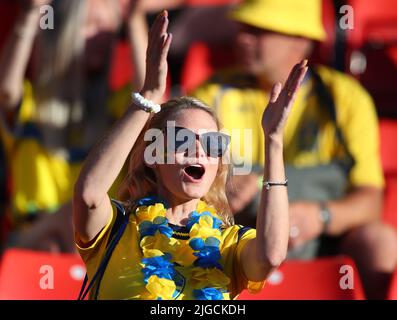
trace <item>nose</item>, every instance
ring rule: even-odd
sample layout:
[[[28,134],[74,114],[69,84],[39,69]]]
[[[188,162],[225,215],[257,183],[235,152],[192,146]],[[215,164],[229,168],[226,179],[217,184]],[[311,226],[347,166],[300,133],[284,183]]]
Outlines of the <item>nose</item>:
[[[246,46],[250,47],[254,45],[255,45],[256,39],[256,38],[254,35],[244,31],[240,31],[237,35],[236,40],[238,45],[242,46]]]
[[[200,141],[198,140],[200,139],[196,139],[195,147],[196,151],[196,158],[206,157],[206,154]]]

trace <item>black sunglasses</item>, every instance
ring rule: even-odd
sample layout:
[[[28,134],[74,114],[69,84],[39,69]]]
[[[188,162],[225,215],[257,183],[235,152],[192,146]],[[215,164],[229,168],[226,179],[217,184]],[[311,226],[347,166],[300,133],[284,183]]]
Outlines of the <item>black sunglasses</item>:
[[[172,152],[182,152],[191,151],[195,153],[195,141],[199,140],[207,156],[216,158],[224,155],[226,151],[231,139],[229,135],[219,132],[206,132],[202,134],[197,134],[191,130],[183,127],[167,127],[167,137],[170,136],[168,131],[174,129],[175,131],[174,139],[170,140],[167,138],[167,149]]]

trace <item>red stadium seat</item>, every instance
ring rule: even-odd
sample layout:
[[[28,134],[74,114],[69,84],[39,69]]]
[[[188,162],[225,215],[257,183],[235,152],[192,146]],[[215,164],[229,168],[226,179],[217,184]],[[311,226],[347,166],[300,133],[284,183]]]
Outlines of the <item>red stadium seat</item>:
[[[181,85],[184,91],[189,93],[192,90],[208,79],[214,72],[220,69],[232,65],[234,60],[233,51],[231,45],[211,45],[201,42],[196,42],[190,47],[186,56],[181,76]]]
[[[383,210],[383,219],[384,221],[393,225],[397,228],[397,156],[397,120],[385,119],[380,120],[380,135],[381,157],[386,183]]]
[[[381,116],[397,116],[397,93],[395,89],[395,84],[397,81],[397,2],[394,0],[381,0],[377,1],[357,0],[351,0],[346,3],[352,6],[354,15],[354,26],[353,30],[346,30],[347,63],[350,73],[354,75],[364,85],[374,98],[378,111]]]
[[[128,42],[124,41],[119,41],[114,48],[111,64],[109,78],[109,84],[111,90],[115,91],[130,83],[134,73],[133,66],[131,59],[131,53],[130,48]]]
[[[80,257],[74,254],[55,254],[14,249],[10,249],[4,253],[0,271],[0,300],[73,300],[77,299],[85,274],[85,267]]]
[[[286,262],[269,277],[263,290],[258,294],[250,294],[246,289],[241,293],[237,300],[360,300],[365,299],[359,275],[354,263],[350,258],[342,256],[337,257],[323,258],[310,261],[291,260]],[[342,289],[340,283],[345,284],[344,280],[348,273],[342,266],[347,266],[347,268],[353,272],[353,288]]]
[[[0,4],[0,51],[3,45],[14,22],[19,12],[19,10],[18,3],[14,1],[1,1]]]
[[[395,29],[397,22],[397,4],[395,0],[380,0],[376,1],[360,0],[349,0],[345,3],[353,8],[354,20],[354,26],[353,30],[347,30],[348,41],[349,46],[356,48],[362,47],[364,43],[378,39],[379,41],[383,41],[391,39],[396,39],[397,35],[397,29]]]
[[[397,175],[397,120],[389,119],[380,119],[380,136],[381,156],[382,164],[385,174]]]
[[[389,300],[397,300],[397,270],[396,270],[393,275],[389,289],[388,295],[387,298]]]

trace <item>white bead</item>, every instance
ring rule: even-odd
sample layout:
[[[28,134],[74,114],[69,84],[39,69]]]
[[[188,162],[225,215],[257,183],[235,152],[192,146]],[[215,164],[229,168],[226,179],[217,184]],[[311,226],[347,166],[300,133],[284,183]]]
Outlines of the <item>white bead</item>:
[[[156,113],[160,111],[161,110],[161,106],[159,104],[155,104],[155,103],[143,97],[143,96],[138,93],[132,93],[131,97],[132,97],[133,102],[141,109],[147,112],[152,112]]]

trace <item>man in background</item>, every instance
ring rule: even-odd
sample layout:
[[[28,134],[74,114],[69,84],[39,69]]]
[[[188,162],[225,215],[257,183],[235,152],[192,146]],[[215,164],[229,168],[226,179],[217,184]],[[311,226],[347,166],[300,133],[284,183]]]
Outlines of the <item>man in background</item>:
[[[289,192],[291,221],[289,258],[310,259],[322,255],[348,254],[356,261],[368,298],[385,298],[390,278],[397,265],[397,238],[395,230],[381,222],[381,214],[384,182],[379,153],[378,121],[373,101],[363,87],[353,78],[324,66],[312,66],[305,79],[287,123],[284,139],[284,153]],[[229,198],[237,223],[254,226],[258,196],[261,186],[264,161],[263,138],[261,131],[261,115],[268,99],[271,84],[285,81],[289,71],[295,63],[309,57],[316,43],[324,40],[326,36],[321,21],[321,0],[245,0],[230,13],[230,17],[238,23],[239,30],[236,36],[236,48],[238,67],[221,71],[195,91],[193,95],[216,108],[222,124],[228,131],[250,129],[252,134],[252,153],[240,155],[253,167],[252,173],[234,177],[228,191]],[[244,150],[244,137],[240,134],[240,144]]]

